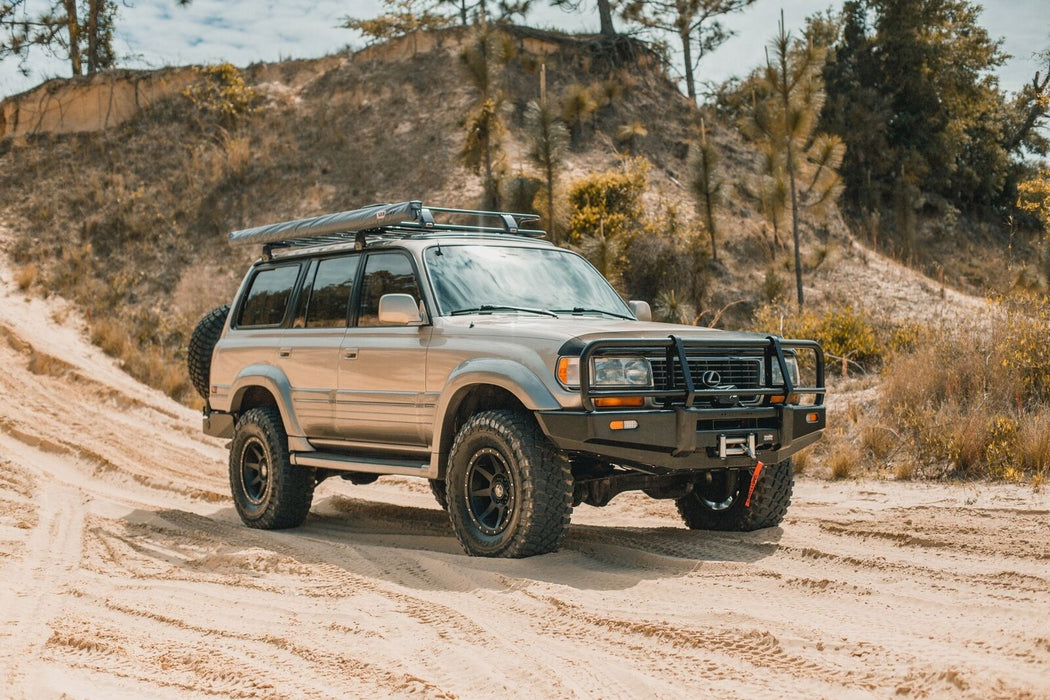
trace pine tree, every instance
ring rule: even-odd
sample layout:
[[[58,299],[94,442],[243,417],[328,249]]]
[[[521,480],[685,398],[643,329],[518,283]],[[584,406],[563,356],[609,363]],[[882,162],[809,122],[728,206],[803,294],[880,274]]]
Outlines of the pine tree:
[[[991,38],[979,22],[981,7],[968,0],[851,0],[842,7],[842,33],[834,45],[824,73],[829,99],[822,117],[822,128],[840,136],[848,146],[843,172],[849,202],[872,213],[888,205],[918,206],[924,202],[966,209],[1013,204],[1015,179],[1022,173],[1017,163],[1032,154],[1045,154],[1050,145],[1038,132],[1050,106],[1050,86],[1044,73],[1010,100],[999,88],[995,71],[1005,60],[1000,41]],[[898,214],[914,217],[914,212]]]
[[[716,213],[722,202],[725,180],[720,168],[720,154],[708,135],[704,122],[702,120],[698,142],[693,143],[693,151],[689,164],[691,176],[690,186],[696,198],[696,207],[710,236],[711,252],[711,261],[717,261],[717,240]]]
[[[71,75],[91,74],[116,66],[117,58],[113,45],[114,29],[119,6],[116,0],[58,0],[4,0],[0,5],[0,60],[12,57],[20,60],[22,73],[28,73],[25,63],[32,49],[40,49],[69,61]],[[191,0],[175,0],[181,5],[188,5]]]
[[[682,51],[685,82],[688,96],[695,102],[697,97],[695,71],[703,57],[733,35],[717,18],[742,10],[752,4],[756,0],[630,0],[622,9],[624,18],[651,30],[672,34],[678,39]]]
[[[596,0],[595,4],[598,11],[600,26],[600,34],[604,37],[614,37],[616,34],[613,24],[613,9],[611,0]],[[551,5],[572,12],[579,12],[584,6],[583,0],[551,0]]]
[[[569,140],[568,130],[558,117],[547,98],[546,81],[546,65],[541,67],[541,93],[539,101],[531,101],[526,108],[526,123],[530,140],[528,155],[530,160],[542,173],[546,213],[546,227],[554,244],[560,242],[554,217],[555,190],[559,171],[563,163]]]
[[[483,208],[498,209],[500,201],[500,185],[505,167],[505,162],[502,142],[506,129],[501,115],[505,95],[497,74],[513,56],[513,46],[504,36],[493,31],[483,17],[474,34],[473,41],[462,51],[461,60],[466,74],[477,94],[477,101],[465,120],[466,136],[461,154],[461,161],[474,172],[483,175]]]
[[[425,31],[449,26],[454,22],[453,18],[436,11],[438,0],[382,0],[387,11],[373,18],[361,19],[348,16],[343,18],[342,27],[358,31],[371,42],[379,42],[410,35],[418,31]]]
[[[759,144],[767,163],[772,192],[776,191],[776,180],[782,177],[787,185],[793,242],[797,300],[800,310],[804,304],[802,277],[800,216],[804,214],[819,216],[826,214],[842,191],[838,170],[845,148],[839,137],[815,132],[824,97],[821,75],[827,50],[808,37],[796,42],[785,29],[782,15],[778,34],[770,46],[773,55],[757,82],[752,112],[741,125],[744,133]]]

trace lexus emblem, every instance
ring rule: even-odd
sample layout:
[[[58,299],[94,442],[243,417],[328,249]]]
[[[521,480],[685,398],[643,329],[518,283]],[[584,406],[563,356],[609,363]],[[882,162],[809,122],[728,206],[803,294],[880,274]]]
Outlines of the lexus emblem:
[[[718,388],[721,383],[721,377],[718,371],[709,370],[704,372],[700,379],[705,386],[712,388]]]

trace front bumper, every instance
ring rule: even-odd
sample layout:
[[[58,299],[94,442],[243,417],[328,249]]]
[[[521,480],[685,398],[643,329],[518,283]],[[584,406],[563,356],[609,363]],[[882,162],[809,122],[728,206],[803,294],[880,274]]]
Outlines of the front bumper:
[[[770,464],[782,461],[819,439],[826,424],[825,405],[787,405],[765,407],[720,409],[679,407],[665,410],[635,411],[540,411],[536,416],[545,434],[562,450],[598,455],[616,464],[674,470],[697,470],[754,466],[756,459]],[[628,429],[614,429],[614,425],[637,425]],[[754,456],[748,453],[753,446]]]

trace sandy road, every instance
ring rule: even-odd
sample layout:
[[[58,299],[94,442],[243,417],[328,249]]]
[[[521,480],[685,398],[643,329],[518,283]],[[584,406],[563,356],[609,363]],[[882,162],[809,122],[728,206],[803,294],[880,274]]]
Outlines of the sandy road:
[[[746,534],[690,532],[679,526],[672,504],[627,493],[605,509],[579,508],[562,552],[517,562],[464,557],[424,483],[392,477],[361,488],[331,480],[320,486],[306,526],[292,532],[259,532],[242,527],[228,500],[222,444],[199,437],[197,416],[130,379],[83,339],[75,317],[56,302],[28,301],[5,282],[0,296],[0,697],[281,697],[392,696],[478,697],[511,692],[523,696],[918,697],[1050,697],[1050,495],[1018,487],[801,480],[784,528]]]

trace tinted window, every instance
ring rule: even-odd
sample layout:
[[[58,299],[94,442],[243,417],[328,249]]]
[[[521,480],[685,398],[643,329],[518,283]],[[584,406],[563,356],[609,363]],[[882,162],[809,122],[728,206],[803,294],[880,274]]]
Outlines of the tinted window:
[[[291,294],[300,270],[299,263],[259,271],[255,276],[251,283],[242,308],[238,326],[243,327],[279,325],[283,321]]]
[[[327,258],[320,261],[314,280],[306,315],[306,327],[346,327],[349,304],[359,259],[356,255],[351,257]]]
[[[388,254],[373,254],[367,258],[357,326],[379,326],[378,313],[379,300],[385,294],[399,293],[411,295],[419,303],[420,297],[413,269],[409,258],[401,254],[392,253]]]

